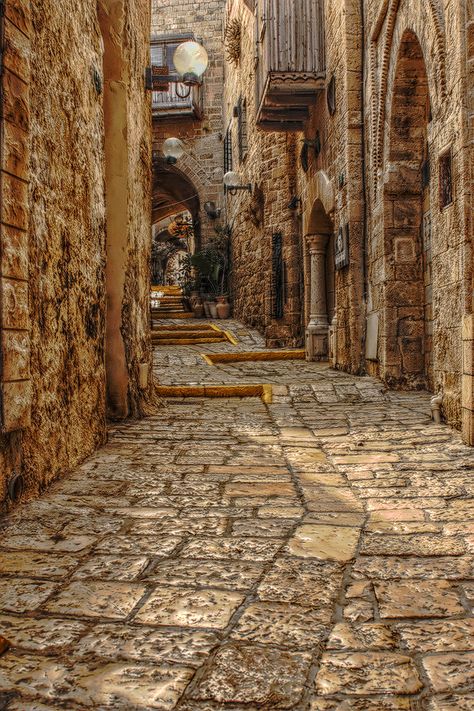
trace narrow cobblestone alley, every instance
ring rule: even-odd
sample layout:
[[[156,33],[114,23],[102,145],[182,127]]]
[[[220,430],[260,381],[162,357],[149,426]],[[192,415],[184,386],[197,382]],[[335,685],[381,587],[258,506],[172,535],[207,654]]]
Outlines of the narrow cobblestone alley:
[[[451,429],[431,423],[428,394],[385,392],[381,383],[368,377],[356,378],[330,369],[327,364],[292,361],[207,365],[200,353],[262,349],[261,337],[236,323],[230,324],[240,344],[163,348],[155,353],[156,376],[165,384],[260,382],[274,385],[272,405],[257,398],[175,398],[158,416],[113,427],[107,446],[39,499],[26,504],[2,521],[0,600],[0,630],[13,646],[0,660],[0,707],[9,711],[52,711],[58,709],[179,709],[183,711],[294,709],[317,711],[468,711],[474,707],[473,675],[474,523],[473,453]]]

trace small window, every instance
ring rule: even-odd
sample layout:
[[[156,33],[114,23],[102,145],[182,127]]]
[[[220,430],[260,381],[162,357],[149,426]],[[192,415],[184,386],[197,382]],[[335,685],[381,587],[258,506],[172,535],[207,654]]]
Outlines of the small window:
[[[440,156],[439,163],[439,181],[440,203],[440,208],[443,209],[447,207],[453,203],[452,163],[452,153],[450,149]]]
[[[238,129],[238,137],[239,159],[241,163],[244,159],[248,150],[248,133],[247,110],[247,105],[246,100],[240,97],[237,107]]]
[[[272,236],[272,318],[277,319],[282,319],[284,315],[285,287],[285,266],[283,258],[283,237],[282,233],[274,233]]]
[[[232,138],[232,129],[230,125],[226,132],[224,142],[224,173],[226,173],[233,170],[233,161]]]
[[[336,78],[333,74],[327,88],[327,103],[329,112],[332,117],[336,113]]]

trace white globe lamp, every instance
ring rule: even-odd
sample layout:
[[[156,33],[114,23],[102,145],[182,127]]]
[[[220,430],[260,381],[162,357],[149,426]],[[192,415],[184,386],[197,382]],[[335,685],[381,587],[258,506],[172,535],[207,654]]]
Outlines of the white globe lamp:
[[[180,44],[175,51],[173,59],[175,68],[182,78],[182,83],[188,86],[192,86],[200,83],[202,76],[206,70],[209,62],[207,51],[200,43],[193,41],[187,41]]]
[[[162,150],[167,162],[172,165],[176,164],[179,159],[183,156],[184,152],[184,146],[181,140],[177,138],[172,137],[167,139],[164,141]]]

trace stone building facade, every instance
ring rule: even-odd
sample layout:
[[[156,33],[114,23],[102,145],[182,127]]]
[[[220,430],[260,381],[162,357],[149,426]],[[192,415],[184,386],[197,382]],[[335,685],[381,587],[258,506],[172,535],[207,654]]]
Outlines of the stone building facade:
[[[324,62],[323,85],[316,89],[301,127],[295,117],[304,115],[303,106],[289,109],[277,132],[271,118],[279,99],[267,92],[268,107],[258,91],[260,53],[272,28],[272,18],[285,8],[285,23],[301,4],[275,3],[270,0],[228,0],[224,25],[232,38],[240,30],[240,52],[225,64],[225,126],[232,129],[233,152],[243,183],[252,183],[252,193],[242,191],[226,197],[226,218],[233,230],[235,315],[264,331],[269,345],[306,343],[309,358],[330,356],[337,368],[379,376],[391,387],[423,388],[442,394],[444,417],[463,431],[465,440],[473,442],[472,294],[473,96],[473,3],[430,0],[414,3],[403,0],[336,0],[330,3],[312,3],[321,16],[309,29],[312,35],[323,32]],[[242,151],[242,119],[237,107],[245,105],[245,145]],[[295,45],[309,43],[309,36],[296,36]]]
[[[5,0],[2,21],[2,134],[0,183],[2,198],[0,237],[1,277],[1,368],[0,503],[16,497],[24,484],[28,492],[39,492],[52,480],[77,464],[106,439],[106,415],[118,418],[139,414],[152,398],[148,317],[148,289],[151,161],[149,93],[145,92],[144,71],[147,65],[150,13],[146,1],[98,0],[76,2]]]
[[[223,103],[222,99],[224,60],[222,37],[225,0],[200,1],[188,0],[177,3],[172,0],[152,0],[152,59],[153,47],[157,48],[157,63],[167,62],[167,68],[173,73],[172,59],[174,46],[187,39],[194,39],[203,43],[208,53],[209,63],[202,86],[193,97],[194,111],[188,101],[179,99],[171,84],[169,92],[155,93],[153,104],[153,156],[154,174],[153,197],[153,222],[157,223],[175,212],[189,210],[193,217],[198,245],[213,235],[217,217],[210,217],[204,208],[206,203],[214,203],[216,210],[221,210],[223,201]],[[171,137],[179,138],[184,143],[185,153],[176,166],[167,165],[163,158],[162,149],[164,140]]]

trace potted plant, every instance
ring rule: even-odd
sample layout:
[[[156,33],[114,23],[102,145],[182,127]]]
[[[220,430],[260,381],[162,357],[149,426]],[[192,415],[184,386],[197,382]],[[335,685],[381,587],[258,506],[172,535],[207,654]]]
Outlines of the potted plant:
[[[228,287],[230,259],[229,255],[230,231],[228,227],[219,227],[215,230],[216,236],[212,239],[199,251],[190,257],[190,262],[197,272],[201,281],[205,286],[211,297],[208,301],[204,300],[204,308],[212,318],[228,318],[230,314],[230,305],[228,299]]]

